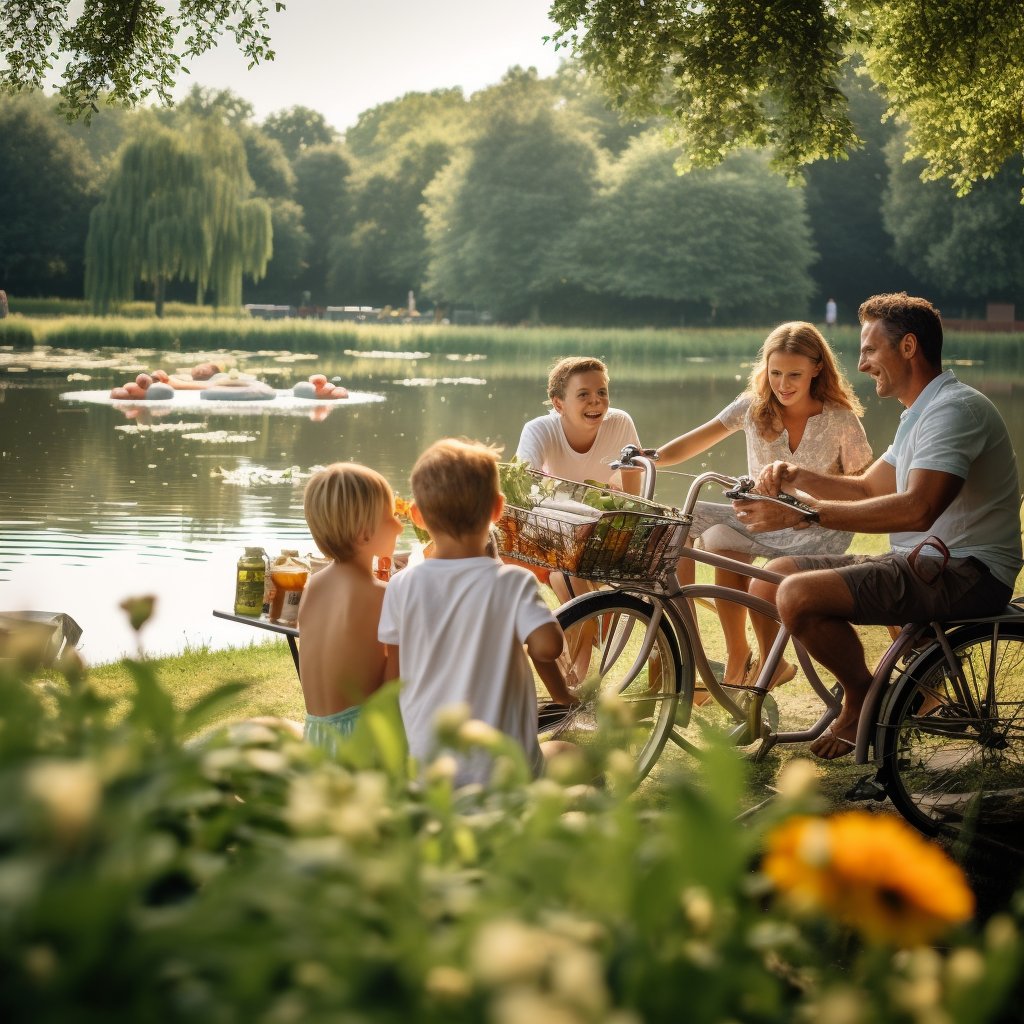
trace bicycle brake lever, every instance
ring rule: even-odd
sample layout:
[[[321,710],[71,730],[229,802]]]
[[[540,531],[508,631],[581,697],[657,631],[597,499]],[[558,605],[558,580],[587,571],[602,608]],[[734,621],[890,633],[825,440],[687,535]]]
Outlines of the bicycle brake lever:
[[[732,500],[749,500],[751,492],[755,485],[755,480],[751,477],[745,475],[737,478],[736,486],[724,491],[724,496]]]

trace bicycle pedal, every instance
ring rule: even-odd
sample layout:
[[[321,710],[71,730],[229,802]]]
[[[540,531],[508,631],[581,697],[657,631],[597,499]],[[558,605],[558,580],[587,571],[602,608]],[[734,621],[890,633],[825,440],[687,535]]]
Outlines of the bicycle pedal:
[[[879,781],[877,775],[868,774],[861,777],[844,795],[846,799],[853,801],[864,801],[869,800],[882,801],[887,798],[884,786]]]

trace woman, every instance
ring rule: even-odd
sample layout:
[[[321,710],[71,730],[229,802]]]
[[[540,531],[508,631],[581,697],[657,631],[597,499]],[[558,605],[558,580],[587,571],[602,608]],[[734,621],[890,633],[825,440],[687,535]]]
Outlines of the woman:
[[[756,477],[763,466],[779,459],[827,473],[857,474],[872,461],[872,453],[860,420],[863,410],[824,337],[810,322],[787,322],[774,329],[762,345],[745,391],[713,419],[659,448],[660,463],[673,466],[705,451],[739,429],[745,432],[749,475]],[[700,539],[702,548],[749,563],[756,557],[813,553],[842,553],[848,548],[853,535],[816,527],[752,534],[743,527],[731,505],[698,502],[690,537]],[[745,631],[746,608],[724,600],[717,605],[728,654],[723,681],[730,686],[748,683],[757,677]],[[775,623],[758,615],[751,615],[761,662],[775,637]],[[746,591],[750,578],[716,567],[715,584]],[[797,668],[783,659],[772,681],[773,686],[793,679]],[[685,558],[679,562],[678,576],[683,584],[694,581],[694,562]]]

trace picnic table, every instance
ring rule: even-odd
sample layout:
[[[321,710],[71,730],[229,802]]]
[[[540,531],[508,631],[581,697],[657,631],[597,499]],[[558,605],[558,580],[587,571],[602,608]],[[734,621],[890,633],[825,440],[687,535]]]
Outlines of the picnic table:
[[[212,614],[216,617],[285,636],[288,643],[297,676],[300,676],[298,645],[299,632],[296,627],[275,623],[263,616],[251,616],[239,615],[232,612],[214,609]]]

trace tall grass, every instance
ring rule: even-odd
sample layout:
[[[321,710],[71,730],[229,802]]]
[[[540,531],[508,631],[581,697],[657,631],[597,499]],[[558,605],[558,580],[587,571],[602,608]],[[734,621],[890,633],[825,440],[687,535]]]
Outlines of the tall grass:
[[[0,346],[33,344],[72,349],[151,349],[175,352],[207,352],[213,350],[259,351],[268,349],[328,354],[346,351],[413,351],[457,355],[478,354],[545,363],[565,355],[596,355],[615,364],[618,377],[631,360],[640,363],[677,359],[751,358],[774,325],[739,328],[600,328],[358,324],[300,319],[269,321],[240,317],[206,315],[157,318],[70,316],[55,318],[10,317],[0,322]],[[984,360],[1011,371],[1018,367],[1024,373],[1024,334],[947,333],[945,352],[947,359]],[[829,332],[835,350],[854,357],[859,345],[859,328],[849,324]]]

